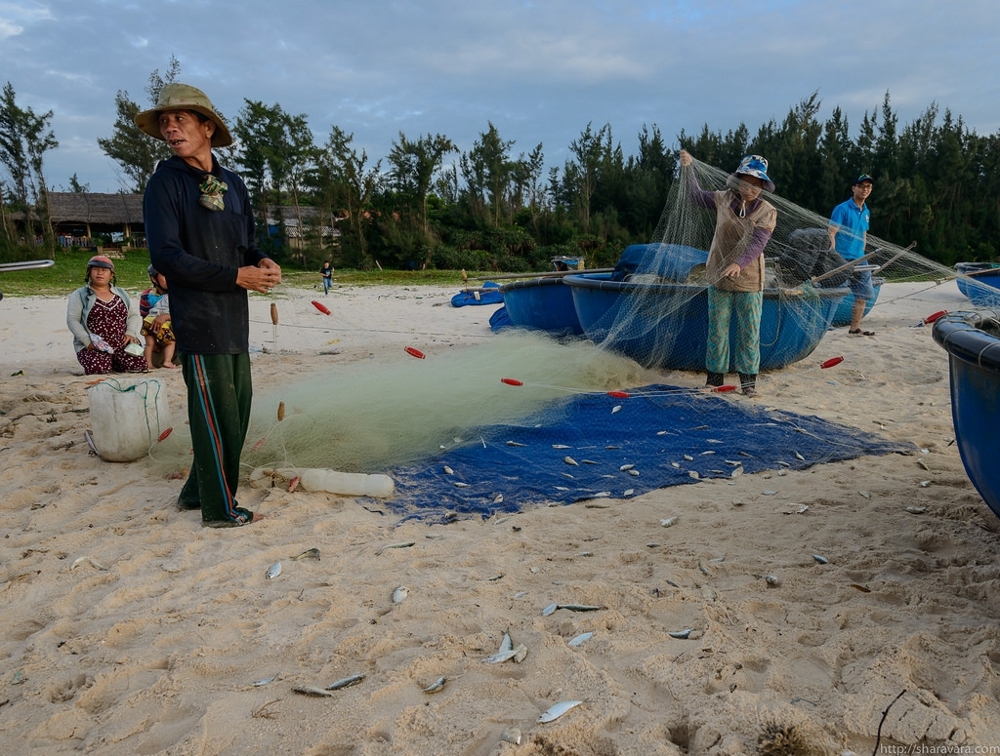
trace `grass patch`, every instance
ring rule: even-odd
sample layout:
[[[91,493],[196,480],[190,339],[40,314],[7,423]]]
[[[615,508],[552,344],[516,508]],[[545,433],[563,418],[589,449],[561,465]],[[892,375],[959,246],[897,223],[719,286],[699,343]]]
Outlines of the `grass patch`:
[[[83,250],[57,250],[54,257],[55,265],[48,268],[0,273],[0,291],[6,297],[31,296],[65,296],[83,285],[87,263],[93,253]],[[459,271],[437,270],[413,271],[381,270],[361,271],[338,268],[335,272],[335,284],[358,286],[389,285],[412,286],[428,285],[455,286],[456,290],[464,286]],[[114,259],[118,285],[129,291],[142,291],[149,287],[147,272],[149,258],[146,249],[126,251],[124,259]],[[322,287],[319,272],[296,270],[289,265],[282,269],[285,284],[301,288]]]

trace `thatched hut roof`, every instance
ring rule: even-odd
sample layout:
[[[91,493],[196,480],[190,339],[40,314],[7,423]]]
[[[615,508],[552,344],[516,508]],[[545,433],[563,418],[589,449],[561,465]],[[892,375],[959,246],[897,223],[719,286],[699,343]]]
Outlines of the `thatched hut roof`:
[[[48,197],[50,218],[53,223],[84,223],[108,225],[136,224],[141,225],[143,221],[142,206],[142,194],[71,192],[49,192]]]

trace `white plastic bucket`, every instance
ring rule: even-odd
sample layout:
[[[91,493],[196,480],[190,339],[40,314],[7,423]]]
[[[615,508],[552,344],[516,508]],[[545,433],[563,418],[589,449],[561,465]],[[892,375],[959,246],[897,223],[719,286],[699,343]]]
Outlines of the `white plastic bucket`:
[[[93,442],[101,458],[108,461],[133,461],[146,455],[151,447],[170,425],[166,388],[162,380],[154,378],[136,379],[121,379],[109,378],[89,389],[91,426]]]

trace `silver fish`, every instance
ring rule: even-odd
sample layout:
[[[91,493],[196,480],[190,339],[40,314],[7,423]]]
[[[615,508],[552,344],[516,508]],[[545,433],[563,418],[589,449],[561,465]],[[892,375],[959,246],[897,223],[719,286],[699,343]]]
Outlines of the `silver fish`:
[[[554,449],[561,450],[571,448],[570,446],[563,444],[553,444],[552,447]]]
[[[522,447],[526,446],[525,444],[514,441],[508,440],[506,443],[507,446],[516,447]]]
[[[623,491],[623,496],[627,497],[632,495],[634,493],[634,489],[625,489],[627,490]]]
[[[494,504],[498,504],[503,502],[504,500],[503,494],[497,494],[493,501]]]
[[[730,475],[731,478],[735,478],[741,476],[744,471],[742,466],[733,469]]]
[[[713,450],[707,450],[709,451],[702,452],[701,455],[703,456],[710,455],[714,455],[716,452]]]
[[[454,470],[450,467],[448,465],[444,465],[443,468],[443,472],[448,475],[452,475],[454,474]]]
[[[552,603],[543,609],[542,616],[548,616],[554,613],[559,607],[557,603]]]
[[[552,706],[540,715],[537,721],[540,723],[546,723],[551,722],[558,718],[573,708],[583,703],[581,700],[571,700],[557,703]]]
[[[438,692],[444,688],[447,681],[446,677],[442,676],[422,690],[426,694],[432,694]]]
[[[375,554],[377,556],[382,554],[385,550],[392,549],[398,549],[412,547],[414,544],[413,540],[408,542],[403,542],[385,545],[381,547],[377,550]]]
[[[700,474],[696,471],[692,470],[688,472],[689,477],[693,478],[694,479],[700,479]]]
[[[392,603],[400,603],[407,597],[408,593],[408,589],[404,586],[399,586],[393,591],[392,596]]]
[[[628,471],[634,469],[635,465],[633,464],[625,464],[621,466],[620,466],[619,470],[623,472]]]
[[[266,573],[266,578],[271,579],[275,578],[281,574],[282,569],[281,562],[279,561],[269,567]]]
[[[681,631],[668,632],[667,634],[671,637],[677,639],[688,639],[693,630],[689,628]]]
[[[295,686],[292,688],[293,692],[305,695],[321,697],[327,697],[335,695],[334,693],[323,689],[311,686]]]
[[[805,457],[798,452],[796,450],[795,454],[795,457],[801,461],[805,461]]]
[[[357,684],[365,679],[365,674],[356,674],[351,676],[338,680],[325,688],[326,691],[337,691]]]
[[[452,483],[454,487],[459,488],[465,488],[470,487],[470,484],[458,481],[455,481]]]
[[[569,641],[567,645],[570,647],[579,647],[585,642],[590,639],[594,636],[594,632],[585,632],[578,635]]]
[[[572,457],[568,456],[566,456],[563,461],[567,464],[570,465],[574,466],[578,466],[579,463],[575,461]]]
[[[678,522],[680,516],[673,516],[666,519],[661,519],[660,523],[662,527],[667,528],[671,527]]]
[[[567,604],[565,605],[558,605],[557,608],[577,612],[583,612],[603,610],[607,609],[607,606],[571,604]]]
[[[828,564],[828,559],[822,556],[823,555],[813,554],[812,556],[814,560],[820,564]]]
[[[622,410],[622,405],[617,405],[612,408],[611,413],[614,414]]]
[[[675,468],[681,468],[681,466],[679,463],[675,462],[670,462],[671,466]]]
[[[320,559],[320,552],[318,548],[311,548],[291,558],[294,562],[302,559]]]
[[[630,476],[636,477],[640,476],[640,471],[635,469],[631,469],[627,471]]]
[[[272,675],[274,676],[259,679],[252,682],[252,687],[261,687],[269,684],[278,678],[278,674]]]
[[[774,575],[765,575],[764,578],[765,581],[768,586],[776,587],[780,585],[780,581],[778,577]]]
[[[684,454],[683,457],[686,461],[693,461],[693,457],[687,454]]]
[[[107,568],[100,563],[89,556],[84,556],[76,559],[72,564],[70,568],[72,570],[84,562],[86,562],[99,571],[107,571]]]

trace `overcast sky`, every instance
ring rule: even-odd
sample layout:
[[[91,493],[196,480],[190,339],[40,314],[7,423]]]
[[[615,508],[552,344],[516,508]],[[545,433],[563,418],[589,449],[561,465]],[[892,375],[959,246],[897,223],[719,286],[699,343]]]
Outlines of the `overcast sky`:
[[[0,0],[0,83],[11,82],[19,105],[55,113],[51,123],[60,146],[46,156],[47,183],[64,189],[73,173],[93,191],[116,191],[122,187],[115,164],[100,151],[95,140],[112,135],[115,91],[125,89],[140,106],[149,104],[144,88],[154,68],[165,74],[172,53],[182,65],[180,80],[203,89],[232,124],[247,98],[306,115],[319,145],[325,142],[332,124],[355,136],[354,144],[374,160],[385,157],[401,130],[411,140],[425,134],[444,134],[466,152],[491,121],[517,154],[542,142],[547,165],[561,166],[568,157],[568,146],[591,121],[596,129],[608,122],[626,155],[635,154],[641,125],[658,125],[669,145],[681,131],[698,132],[704,124],[725,132],[745,122],[752,132],[772,118],[780,121],[794,105],[818,90],[824,121],[839,104],[855,133],[864,113],[880,108],[886,90],[903,126],[937,102],[982,135],[1000,132],[1000,4],[995,0],[771,0],[741,3],[728,0],[249,0]]]

